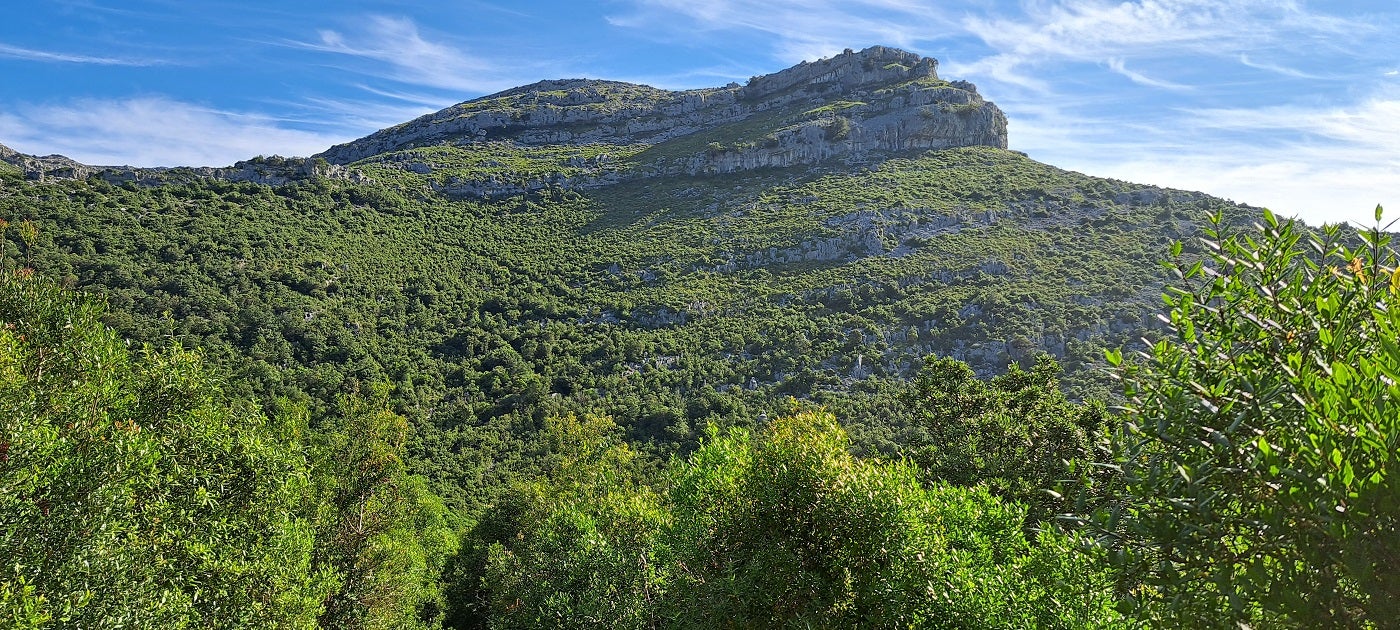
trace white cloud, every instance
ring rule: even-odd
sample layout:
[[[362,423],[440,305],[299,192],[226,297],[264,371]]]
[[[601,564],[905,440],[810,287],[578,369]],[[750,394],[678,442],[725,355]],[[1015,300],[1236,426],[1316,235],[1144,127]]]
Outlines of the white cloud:
[[[1074,119],[1053,108],[1028,109],[1013,137],[1013,147],[1026,151],[1035,159],[1091,174],[1203,192],[1269,208],[1283,215],[1297,215],[1312,224],[1346,221],[1369,226],[1376,203],[1391,208],[1391,216],[1400,215],[1400,156],[1393,148],[1400,145],[1400,99],[1378,96],[1348,107],[1310,108],[1299,106],[1185,110],[1157,125],[1130,124],[1120,120]]]
[[[1353,107],[1321,109],[1292,105],[1254,108],[1208,109],[1190,111],[1200,127],[1236,131],[1254,131],[1287,132],[1301,136],[1318,136],[1341,142],[1346,151],[1371,150],[1400,160],[1394,148],[1400,145],[1400,98],[1375,97],[1364,101]]]
[[[290,121],[312,126],[325,126],[327,121],[332,121],[334,129],[343,129],[356,136],[362,136],[378,130],[399,124],[439,110],[456,102],[423,102],[401,98],[385,94],[390,100],[386,101],[313,97],[303,101],[287,103],[286,108],[302,111],[302,116]],[[366,90],[376,94],[374,90]]]
[[[1122,75],[1135,83],[1151,87],[1172,90],[1189,90],[1192,86],[1152,78],[1127,68],[1122,58],[1109,58],[1108,67],[1114,72]]]
[[[0,44],[0,57],[20,59],[32,61],[117,66],[142,66],[163,65],[167,62],[161,60],[95,56],[47,51]]]
[[[1308,58],[1299,52],[1299,43],[1313,41],[1320,35],[1357,34],[1373,31],[1374,26],[1306,10],[1298,2],[1274,0],[1141,0],[1134,2],[1095,0],[1057,1],[1020,3],[1024,10],[1011,15],[973,16],[964,19],[963,26],[992,49],[1001,73],[1014,76],[1021,67],[1037,67],[1060,62],[1108,63],[1111,69],[1143,85],[1171,89],[1183,87],[1179,83],[1128,72],[1122,68],[1122,58],[1161,59],[1187,73],[1206,66],[1188,59],[1228,59],[1255,68],[1299,78],[1315,78],[1294,66],[1253,62],[1247,53],[1261,50],[1285,58]]]
[[[1187,50],[1202,52],[1237,46],[1238,42],[1267,36],[1263,29],[1240,29],[1236,20],[1256,5],[1277,3],[1204,0],[1147,0],[1140,2],[1107,2],[1096,0],[1085,2],[1056,2],[1027,4],[1025,13],[1014,17],[969,17],[964,23],[967,29],[994,49],[1027,64],[1062,59],[1099,61],[1131,51],[1139,53],[1168,50],[1178,55]]]
[[[515,77],[531,65],[518,62],[506,63],[472,54],[449,44],[430,40],[424,37],[416,23],[410,19],[384,16],[370,16],[362,29],[349,33],[327,29],[319,31],[317,42],[288,42],[293,46],[373,62],[370,68],[356,69],[372,76],[412,85],[461,93],[489,92],[515,86]]]
[[[1238,59],[1240,63],[1248,67],[1267,71],[1293,78],[1315,80],[1324,80],[1330,77],[1304,72],[1292,67],[1256,61],[1247,54],[1241,54]]]
[[[1311,224],[1347,222],[1369,227],[1373,221],[1373,209],[1378,204],[1388,206],[1390,219],[1400,213],[1400,170],[1395,164],[1327,161],[1326,155],[1303,151],[1289,155],[1262,155],[1256,151],[1247,159],[1232,159],[1210,150],[1193,150],[1174,155],[1147,154],[1135,159],[1126,155],[1124,161],[1095,161],[1075,166],[1099,175],[1140,182],[1149,181],[1162,186],[1201,191],[1217,196],[1268,208],[1283,216],[1296,216]]]
[[[918,42],[930,40],[958,29],[950,14],[931,2],[911,0],[850,0],[839,2],[828,0],[716,0],[704,2],[689,0],[636,0],[637,11],[607,17],[614,26],[634,28],[639,31],[663,32],[670,36],[680,32],[691,38],[696,31],[719,30],[749,30],[769,35],[773,38],[772,55],[784,64],[834,55],[846,48],[880,44],[916,49]]]
[[[223,166],[258,155],[308,156],[355,136],[335,133],[320,133],[290,128],[281,121],[263,115],[215,110],[162,97],[146,97],[117,100],[82,100],[59,104],[25,104],[0,115],[0,142],[22,152],[58,153],[91,165],[129,164],[136,166]]]

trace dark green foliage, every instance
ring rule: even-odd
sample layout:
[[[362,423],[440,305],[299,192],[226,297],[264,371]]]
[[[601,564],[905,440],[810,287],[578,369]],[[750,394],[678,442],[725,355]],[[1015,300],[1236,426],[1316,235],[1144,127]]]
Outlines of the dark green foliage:
[[[190,475],[261,493],[213,514],[246,563],[227,575],[229,623],[377,627],[701,626],[728,619],[735,626],[1083,627],[1115,622],[1103,556],[1073,554],[1076,541],[1048,530],[1046,515],[1069,507],[1045,492],[1069,478],[1102,492],[1118,479],[1084,474],[1092,436],[1105,419],[1101,405],[1070,402],[1108,394],[1092,367],[1102,348],[1159,336],[1149,315],[1163,278],[1152,266],[1171,239],[1192,235],[1203,210],[1239,211],[1208,197],[1080,176],[992,148],[967,148],[904,156],[855,172],[834,164],[713,176],[656,176],[680,157],[776,141],[756,132],[815,122],[839,139],[846,104],[820,112],[801,102],[662,146],[523,147],[502,142],[406,148],[350,167],[357,181],[306,177],[276,187],[212,180],[172,171],[166,185],[109,185],[99,180],[28,182],[0,173],[0,216],[12,221],[0,242],[0,268],[25,267],[105,299],[111,308],[94,316],[137,345],[198,347],[233,379],[217,380],[186,351],[148,352],[135,361],[186,385],[166,390],[112,384],[77,387],[104,423],[171,408],[212,419],[186,458],[115,489],[161,496],[186,486],[155,480]],[[107,613],[24,560],[3,583],[5,608],[29,622],[60,604],[100,621]],[[145,598],[158,580],[204,585],[204,569],[158,573],[160,551],[98,539],[116,566],[139,563],[123,593]],[[38,528],[37,485],[6,500],[4,517]],[[78,414],[80,404],[30,401],[15,426],[49,427],[42,413]],[[34,466],[44,474],[98,475],[73,454],[56,454]],[[1371,573],[1382,576],[1387,529],[1349,524],[1376,551]],[[203,614],[173,598],[165,623]],[[5,362],[7,394],[33,390]],[[1357,592],[1386,588],[1383,578],[1350,577]],[[128,357],[101,343],[72,356]],[[831,411],[793,413],[787,395]],[[67,444],[52,426],[35,444]],[[1030,364],[1046,351],[1066,368]],[[210,563],[235,552],[210,542]]]
[[[465,199],[428,192],[427,181],[359,183],[313,178],[274,187],[198,179],[152,187],[85,182],[5,182],[0,216],[44,226],[32,243],[10,229],[5,255],[109,300],[107,323],[138,343],[175,338],[233,372],[237,396],[255,398],[272,414],[281,398],[305,406],[315,418],[333,415],[338,396],[384,381],[394,386],[388,405],[415,428],[405,440],[408,470],[426,476],[451,507],[473,510],[537,466],[519,454],[548,415],[597,412],[614,416],[638,451],[661,458],[693,449],[705,423],[745,426],[761,413],[776,414],[785,395],[818,401],[846,417],[859,452],[893,455],[908,415],[892,395],[927,354],[955,356],[986,376],[1046,349],[1062,359],[1065,386],[1088,398],[1108,393],[1089,367],[1104,345],[1118,345],[1141,334],[1159,281],[1151,267],[1171,233],[1183,232],[1208,198],[1079,176],[994,149],[967,148],[891,160],[869,171],[772,170],[719,177],[647,177],[579,191],[548,186],[529,195]],[[484,168],[487,154],[501,167],[529,171],[596,162],[601,146],[528,153],[493,144],[485,155],[463,155],[458,145],[406,150],[447,170]]]
[[[1252,233],[1233,233],[1218,222],[1204,233],[1208,255],[1202,262],[1174,261],[1175,285],[1167,295],[1172,335],[1137,362],[1124,361],[1130,400],[1123,430],[1114,437],[1122,476],[1118,504],[1095,521],[1116,564],[1123,568],[1144,613],[1169,625],[1340,627],[1390,627],[1400,611],[1400,485],[1396,481],[1400,434],[1399,277],[1389,235],[1374,230],[1357,236],[1335,226],[1314,234],[1265,214],[1265,224]]]
[[[1038,524],[1054,514],[1065,512],[1069,507],[1054,490],[1084,472],[1087,464],[1099,458],[1095,448],[1109,418],[1102,403],[1075,404],[1068,401],[1058,385],[1059,366],[1051,357],[1042,355],[1030,373],[1013,364],[1008,372],[986,381],[977,379],[969,365],[949,359],[930,360],[922,368],[902,399],[915,410],[915,423],[903,443],[906,451],[931,479],[966,486],[984,484],[996,496],[1030,506],[1030,524]]]

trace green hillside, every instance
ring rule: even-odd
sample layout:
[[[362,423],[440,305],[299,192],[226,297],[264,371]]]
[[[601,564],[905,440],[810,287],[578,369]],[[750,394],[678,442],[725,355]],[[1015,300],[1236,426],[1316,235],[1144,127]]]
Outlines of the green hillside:
[[[910,376],[925,355],[958,357],[988,375],[1047,351],[1060,358],[1075,396],[1102,395],[1099,356],[1145,333],[1162,283],[1156,265],[1171,239],[1190,235],[1196,218],[1225,204],[1201,195],[1155,189],[1061,171],[1004,150],[967,147],[896,159],[868,171],[837,173],[772,169],[741,176],[647,179],[589,191],[552,190],[500,199],[461,199],[323,178],[275,187],[204,180],[153,188],[77,180],[38,184],[7,180],[0,214],[40,225],[38,242],[30,249],[11,234],[10,250],[47,275],[107,299],[110,325],[134,341],[173,339],[204,350],[240,376],[251,394],[268,404],[282,396],[321,406],[356,383],[389,382],[397,409],[419,426],[412,455],[455,501],[473,502],[487,473],[517,456],[507,444],[548,416],[569,411],[607,413],[657,455],[690,447],[706,423],[747,424],[792,396],[843,411],[862,452],[894,452],[902,418],[885,413],[891,386]]]
[[[678,627],[882,627],[997,628],[1383,626],[1400,595],[1395,578],[1396,310],[1400,276],[1387,234],[1278,224],[1268,213],[1215,198],[1068,172],[1006,149],[1006,118],[969,83],[939,79],[934,60],[876,46],[722,88],[679,92],[594,80],[548,81],[469,101],[302,159],[260,157],[225,168],[112,169],[0,150],[0,619],[13,627]]]

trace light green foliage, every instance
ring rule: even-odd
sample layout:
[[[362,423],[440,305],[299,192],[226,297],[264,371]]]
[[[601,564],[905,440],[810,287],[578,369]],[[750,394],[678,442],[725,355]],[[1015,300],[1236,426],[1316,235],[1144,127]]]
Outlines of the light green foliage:
[[[855,107],[865,106],[867,103],[859,101],[855,101],[837,100],[817,108],[808,110],[802,113],[803,116],[812,116],[822,114],[833,114]]]
[[[979,489],[921,485],[913,465],[858,460],[848,452],[849,440],[830,414],[805,412],[778,419],[756,436],[738,428],[723,435],[712,431],[706,443],[687,459],[675,461],[660,495],[618,473],[615,463],[628,459],[623,445],[599,447],[587,439],[577,443],[584,459],[566,459],[558,470],[573,471],[536,485],[503,506],[505,513],[520,515],[509,527],[493,526],[481,582],[491,609],[490,627],[824,627],[1026,628],[1103,627],[1117,623],[1106,575],[1091,558],[1074,553],[1069,539],[1045,532],[1032,542],[1023,535],[1024,511]],[[593,423],[566,419],[562,425],[576,427]]]
[[[1400,283],[1389,235],[1375,231],[1355,235],[1334,225],[1314,234],[1291,222],[1281,224],[1266,212],[1265,223],[1252,233],[1230,233],[1217,221],[1203,239],[1208,255],[1198,263],[1177,259],[1172,268],[1179,280],[1166,296],[1172,333],[1139,362],[1123,361],[1130,404],[1123,431],[1114,439],[1122,474],[1120,504],[1099,517],[1105,544],[1137,588],[1131,593],[1147,614],[1170,625],[1342,627],[1390,627],[1400,611],[1400,487],[1396,459],[1400,448],[1400,345]]]
[[[105,309],[89,298],[58,288],[22,269],[0,279],[0,559],[0,627],[418,628],[438,625],[444,605],[438,588],[440,568],[456,544],[443,507],[421,478],[406,475],[401,458],[406,421],[383,409],[388,389],[378,387],[372,398],[346,397],[336,424],[311,431],[316,463],[309,463],[302,443],[310,423],[306,411],[291,404],[271,422],[252,403],[231,398],[197,353],[179,348],[133,350],[101,322]]]
[[[1070,553],[1068,541],[1046,532],[1033,544],[1022,533],[1024,511],[981,490],[948,486],[922,487],[913,465],[859,460],[848,453],[848,437],[829,414],[804,412],[776,420],[758,437],[739,430],[713,438],[673,472],[670,494],[675,520],[669,539],[677,568],[671,593],[675,613],[688,615],[693,625],[704,627],[704,620],[725,619],[740,627],[911,627],[954,628],[1101,627],[1115,623],[1108,595],[1101,591],[1106,576],[1087,559]]]
[[[312,570],[313,526],[298,509],[310,481],[305,461],[293,445],[278,442],[265,429],[266,421],[253,406],[229,399],[195,353],[177,347],[131,351],[100,320],[104,310],[94,302],[21,273],[0,278],[0,538],[0,625],[26,627],[312,627],[330,576]]]
[[[347,629],[414,628],[437,625],[445,606],[439,587],[440,571],[448,555],[455,551],[456,539],[446,520],[446,510],[421,478],[408,475],[401,457],[408,426],[405,419],[386,409],[388,386],[376,385],[367,394],[342,397],[336,425],[317,439],[317,494],[319,498],[317,564],[332,568],[339,579],[334,590],[327,598],[319,622],[324,627]]]
[[[479,142],[465,145],[440,145],[395,151],[377,155],[355,163],[353,167],[383,185],[394,185],[407,189],[421,188],[424,184],[452,187],[475,183],[487,188],[510,189],[536,189],[577,177],[599,177],[606,174],[623,172],[635,166],[631,159],[648,146],[596,144],[525,147],[503,142]]]
[[[664,545],[660,542],[668,517],[656,493],[639,481],[637,456],[621,439],[619,428],[608,417],[567,415],[547,419],[541,440],[544,475],[534,482],[518,486],[471,532],[456,580],[461,589],[452,620],[459,627],[482,626],[489,615],[492,628],[595,628],[640,628],[654,625],[658,597],[665,591]]]
[[[1084,473],[1087,464],[1098,460],[1095,447],[1109,415],[1101,403],[1070,404],[1057,383],[1058,365],[1050,356],[1042,355],[1029,373],[1014,365],[1004,374],[985,381],[976,378],[969,365],[948,358],[927,361],[902,397],[914,411],[914,425],[901,441],[903,448],[931,479],[966,486],[984,484],[993,495],[1030,506],[1030,524],[1035,525],[1071,507],[1052,492],[1065,481]]]

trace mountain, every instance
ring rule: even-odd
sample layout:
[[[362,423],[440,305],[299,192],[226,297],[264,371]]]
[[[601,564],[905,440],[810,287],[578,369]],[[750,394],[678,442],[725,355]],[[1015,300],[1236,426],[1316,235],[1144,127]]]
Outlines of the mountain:
[[[660,456],[694,447],[705,425],[746,425],[786,409],[786,397],[822,404],[841,416],[861,452],[895,453],[911,425],[895,397],[926,355],[953,357],[989,376],[1048,352],[1067,369],[1063,382],[1074,397],[1106,397],[1111,391],[1098,368],[1103,351],[1155,334],[1163,277],[1158,265],[1173,240],[1189,240],[1208,211],[1244,218],[1253,211],[1209,196],[1069,173],[1006,149],[1006,117],[969,83],[939,79],[935,60],[877,46],[754,78],[746,85],[677,92],[603,80],[545,81],[463,103],[306,158],[257,158],[222,169],[87,167],[62,158],[0,153],[0,219],[35,221],[40,236],[28,242],[9,229],[3,257],[105,298],[112,308],[107,323],[131,340],[201,347],[271,410],[279,399],[318,408],[378,381],[393,385],[392,404],[418,427],[409,446],[416,466],[455,505],[476,505],[530,461],[522,442],[551,414],[611,414],[638,447]]]
[[[969,146],[1007,147],[1005,114],[982,98],[971,83],[940,80],[935,60],[879,46],[752,78],[747,85],[675,92],[613,81],[579,80],[545,81],[469,101],[330,149],[319,156],[336,165],[366,160],[426,173],[453,166],[436,152],[413,149],[457,147],[480,151],[500,142],[525,151],[558,145],[598,147],[610,160],[578,164],[590,178],[567,182],[577,187],[616,182],[618,158],[630,158],[637,176],[720,174],[769,167],[782,168],[835,160],[847,166],[867,164],[882,155],[914,150]],[[526,181],[541,187],[544,181]]]
[[[356,165],[369,172],[395,170],[426,175],[437,191],[468,196],[512,194],[555,186],[587,189],[633,178],[731,173],[762,168],[784,168],[828,162],[854,167],[877,163],[886,156],[914,151],[966,146],[1006,147],[1006,117],[995,105],[984,100],[971,83],[939,79],[936,60],[895,49],[878,46],[752,78],[745,86],[669,92],[637,84],[585,79],[543,81],[459,104],[330,149],[307,160],[249,160],[224,169],[144,169],[84,166],[61,156],[34,157],[3,150],[0,159],[24,170],[26,176],[83,179],[95,175],[115,184],[129,180],[162,182],[192,176],[275,184],[311,176],[350,177],[349,172],[335,166]]]

